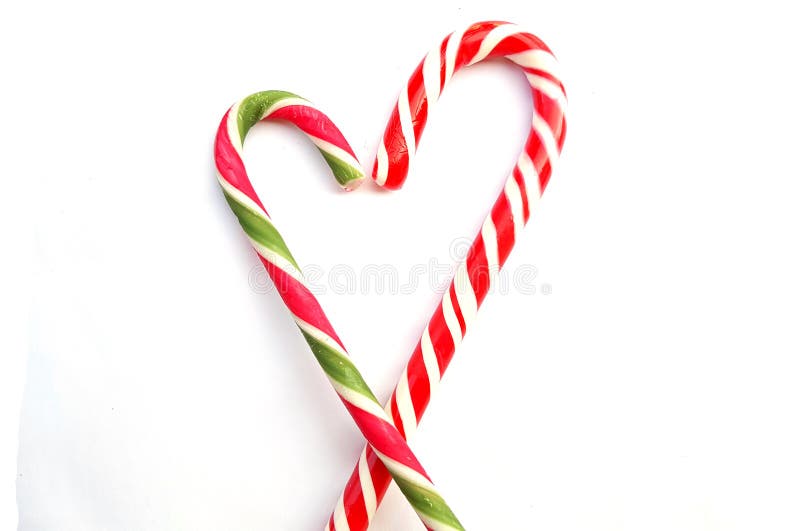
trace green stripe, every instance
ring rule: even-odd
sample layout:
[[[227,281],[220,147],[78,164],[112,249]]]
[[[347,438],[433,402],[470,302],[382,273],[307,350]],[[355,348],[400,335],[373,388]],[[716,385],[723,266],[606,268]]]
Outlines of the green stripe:
[[[238,201],[225,190],[223,188],[223,192],[228,203],[235,214],[247,235],[260,244],[286,259],[299,271],[300,269],[298,265],[288,249],[283,239],[273,225],[261,215],[256,214],[248,207],[242,204]]]
[[[454,514],[441,496],[430,490],[412,483],[405,479],[392,473],[393,478],[397,484],[401,491],[417,512],[437,521],[448,525],[456,529],[462,530],[464,529]]]
[[[319,363],[328,376],[341,384],[358,393],[367,397],[378,405],[378,401],[350,359],[346,356],[309,334],[301,328],[301,331]]]
[[[340,185],[345,185],[353,181],[363,179],[364,175],[362,169],[351,165],[345,162],[331,154],[321,149],[319,149]]]
[[[244,98],[239,105],[237,118],[237,122],[239,134],[242,141],[251,128],[261,119],[269,108],[278,101],[287,98],[302,98],[292,93],[284,91],[271,90],[256,93]]]

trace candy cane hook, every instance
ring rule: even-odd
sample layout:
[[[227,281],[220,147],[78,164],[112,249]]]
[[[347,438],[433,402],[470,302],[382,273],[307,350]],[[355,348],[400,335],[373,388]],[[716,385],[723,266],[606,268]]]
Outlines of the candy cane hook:
[[[357,186],[363,177],[358,161],[339,130],[326,116],[307,101],[291,93],[278,91],[267,91],[252,95],[237,103],[225,114],[218,129],[215,145],[215,159],[220,184],[227,200],[299,328],[333,387],[364,436],[428,529],[447,531],[464,529],[461,525],[362,377],[307,284],[297,263],[276,228],[252,186],[242,161],[242,145],[247,132],[259,121],[267,118],[288,120],[302,130],[320,150],[338,182],[347,189]]]

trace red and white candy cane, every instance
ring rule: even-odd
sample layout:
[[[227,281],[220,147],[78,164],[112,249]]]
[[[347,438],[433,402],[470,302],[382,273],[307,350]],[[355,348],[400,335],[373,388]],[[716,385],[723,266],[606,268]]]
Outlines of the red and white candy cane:
[[[427,528],[441,531],[464,530],[433,484],[404,439],[395,427],[389,414],[382,408],[351,359],[316,298],[311,292],[297,263],[272,221],[251,184],[242,160],[243,141],[249,130],[259,121],[270,118],[287,120],[303,131],[319,149],[340,185],[346,189],[353,189],[362,180],[363,174],[353,152],[336,126],[307,100],[284,91],[264,91],[252,95],[233,105],[223,118],[217,132],[214,152],[219,181],[226,199],[256,251],[281,296],[334,389],[377,456],[383,463]]]
[[[533,115],[529,137],[502,191],[484,222],[465,259],[457,268],[452,282],[425,329],[386,407],[399,431],[408,439],[413,433],[467,329],[528,220],[548,182],[563,145],[566,130],[565,117],[566,97],[556,61],[550,50],[540,39],[512,24],[501,22],[479,22],[462,31],[451,34],[420,63],[399,98],[379,147],[372,176],[379,185],[393,189],[400,188],[405,180],[431,108],[454,73],[461,68],[490,58],[505,58],[523,69],[530,84],[533,103]],[[365,531],[392,480],[370,446],[366,445],[326,527],[330,531]]]

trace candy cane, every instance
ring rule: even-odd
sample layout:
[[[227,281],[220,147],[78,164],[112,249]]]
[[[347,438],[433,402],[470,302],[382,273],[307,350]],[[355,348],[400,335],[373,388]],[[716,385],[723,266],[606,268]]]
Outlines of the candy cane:
[[[242,143],[249,130],[259,121],[267,118],[288,120],[302,130],[320,150],[338,182],[347,189],[353,189],[364,178],[358,161],[339,130],[326,116],[307,101],[293,94],[279,91],[267,91],[252,95],[233,105],[223,118],[218,130],[215,145],[215,158],[219,180],[226,199],[236,216],[327,377],[364,436],[427,527],[436,530],[463,529],[398,431],[360,374],[308,286],[298,266],[250,183],[242,161]]]
[[[566,129],[564,118],[566,97],[555,59],[549,49],[541,40],[511,24],[500,22],[480,22],[463,31],[451,34],[420,63],[400,96],[378,149],[373,177],[380,186],[396,189],[402,186],[432,106],[453,74],[461,68],[489,58],[504,57],[522,68],[532,88],[533,116],[530,134],[514,168],[463,262],[457,268],[452,282],[433,315],[413,353],[386,408],[391,414],[395,425],[406,438],[412,435],[467,329],[528,220],[548,182],[563,145]],[[392,480],[370,446],[366,445],[327,525],[326,530],[365,531]]]

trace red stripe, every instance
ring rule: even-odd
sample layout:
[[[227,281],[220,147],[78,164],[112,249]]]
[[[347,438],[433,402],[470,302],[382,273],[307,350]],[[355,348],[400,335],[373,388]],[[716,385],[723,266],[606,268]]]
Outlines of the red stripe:
[[[445,82],[446,70],[446,52],[447,44],[452,36],[448,35],[443,41],[440,47],[440,69],[439,73],[440,77],[439,91],[440,95],[444,87]]]
[[[432,344],[435,352],[439,367],[440,374],[444,373],[452,358],[455,348],[452,338],[443,315],[443,307],[440,302],[429,323],[429,331]]]
[[[379,505],[385,494],[387,489],[391,482],[391,477],[388,471],[379,459],[372,448],[368,445],[366,454],[367,456],[367,462],[375,489],[377,504],[378,502]]]
[[[343,350],[346,350],[323,311],[319,303],[312,293],[301,283],[264,258],[258,255],[290,312],[302,320],[317,328],[335,340]]]
[[[233,146],[229,137],[227,124],[230,108],[225,114],[218,128],[214,150],[214,157],[217,168],[222,177],[235,188],[243,193],[261,207],[266,212],[249,179],[243,163],[238,153]]]
[[[409,361],[406,371],[408,379],[408,383],[412,404],[414,408],[417,423],[421,419],[430,400],[430,385],[428,372],[425,366],[420,343],[418,343]]]
[[[534,108],[539,115],[547,122],[553,133],[555,139],[557,140],[562,136],[564,127],[564,114],[560,104],[554,99],[539,91],[535,90],[533,91]]]
[[[557,127],[553,130],[558,151],[560,152],[563,147],[566,131],[566,123],[562,115]],[[553,168],[551,159],[545,157],[547,162],[543,166],[542,175],[540,175],[540,179],[542,190],[544,190],[549,181]]]
[[[563,115],[562,116],[559,129],[559,133],[557,137],[557,142],[559,153],[562,151],[565,140],[566,134],[566,121]]]
[[[470,27],[464,32],[459,48],[455,63],[454,72],[460,69],[475,57],[486,35],[495,27],[500,23],[488,22],[475,24]]]
[[[342,149],[347,152],[355,158],[354,152],[341,132],[331,120],[323,113],[315,108],[303,105],[290,105],[277,110],[270,115],[266,120],[279,119],[288,120],[300,129],[305,133],[322,139]]]
[[[362,526],[366,528],[368,524],[368,517],[365,500],[361,488],[359,475],[351,475],[345,488],[343,502],[346,518],[348,522],[348,528],[353,529]]]
[[[509,202],[505,193],[501,193],[492,209],[491,215],[496,231],[498,243],[498,261],[501,268],[507,259],[514,244],[514,227],[513,218]]]
[[[427,121],[428,109],[427,99],[425,93],[423,70],[424,60],[417,67],[408,82],[407,91],[408,96],[410,113],[415,139],[415,144],[419,145],[420,138]]]
[[[460,327],[462,338],[466,332],[466,324],[456,295],[455,284],[455,278],[449,287],[450,296],[455,315],[459,324],[459,329]]]
[[[397,106],[395,106],[384,134],[383,140],[388,156],[388,172],[386,181],[384,187],[391,189],[397,189],[401,187],[407,175],[409,161],[408,158],[408,151],[405,139],[402,133]],[[378,168],[376,159],[373,169],[373,178],[377,177],[377,172]]]
[[[509,36],[503,39],[492,51],[488,57],[499,57],[516,54],[530,50],[541,50],[552,53],[545,43],[535,36],[529,33],[521,32]]]
[[[482,235],[479,234],[472,246],[467,256],[467,269],[471,284],[475,292],[478,305],[479,306],[487,295],[490,284],[490,280],[486,255],[485,246]]]
[[[397,403],[396,392],[394,392],[391,397],[390,402],[390,409],[392,418],[395,425],[400,433],[405,440],[406,436],[403,424],[401,414],[400,416],[399,407]]]

